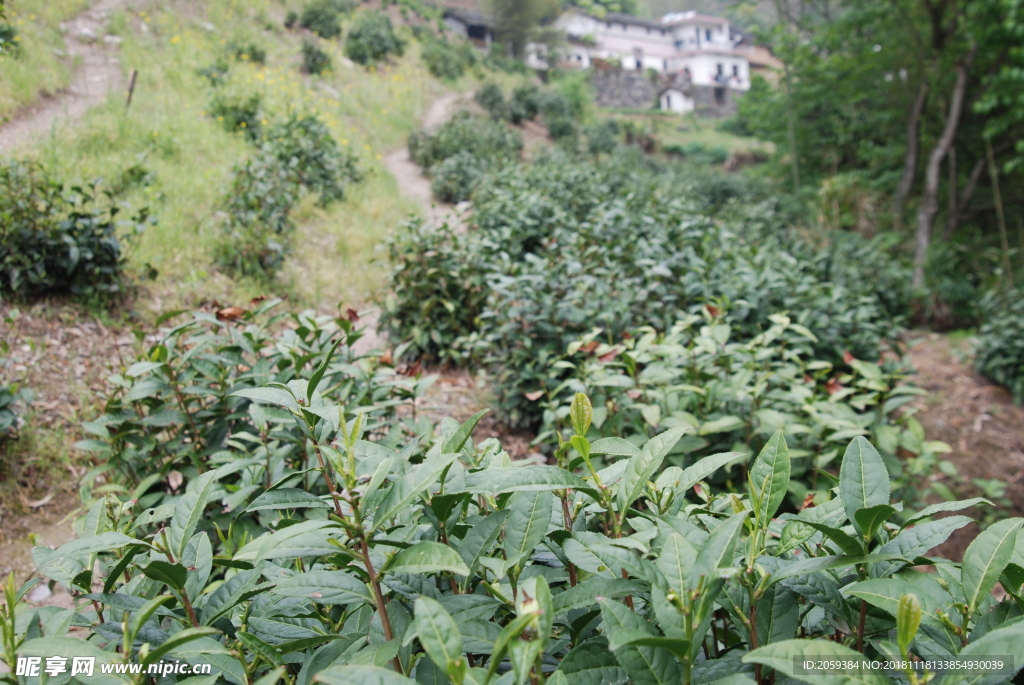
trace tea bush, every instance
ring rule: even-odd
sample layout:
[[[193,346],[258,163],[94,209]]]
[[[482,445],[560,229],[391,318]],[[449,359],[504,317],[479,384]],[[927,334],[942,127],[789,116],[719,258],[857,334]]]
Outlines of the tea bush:
[[[847,356],[839,365],[815,359],[812,347],[817,341],[810,331],[784,316],[770,315],[768,330],[748,341],[734,341],[732,328],[706,310],[676,323],[663,334],[648,327],[624,333],[620,342],[608,343],[599,329],[570,344],[566,354],[551,364],[551,376],[561,378],[568,369],[571,378],[532,397],[544,408],[543,429],[536,440],[553,443],[558,432],[568,439],[570,404],[576,391],[587,392],[595,401],[590,437],[622,437],[638,445],[665,428],[689,427],[693,430],[666,455],[667,463],[680,464],[731,449],[757,452],[776,431],[784,429],[793,462],[789,492],[795,506],[809,495],[821,497],[833,484],[817,472],[834,466],[843,444],[861,434],[878,447],[900,498],[910,506],[925,499],[928,477],[938,464],[938,456],[951,448],[943,443],[926,440],[923,428],[910,412],[896,411],[926,391],[903,384],[905,375],[891,368]]]
[[[308,39],[303,39],[301,51],[302,57],[302,69],[305,73],[313,75],[321,74],[331,68],[331,60],[329,55],[323,50],[319,46],[316,41]]]
[[[233,48],[235,58],[241,61],[247,61],[263,65],[266,60],[266,52],[264,48],[255,42],[251,42],[243,45],[235,45]]]
[[[663,149],[665,153],[682,157],[693,164],[708,166],[725,164],[729,157],[729,152],[724,146],[711,146],[697,141],[684,144],[673,144],[665,145]]]
[[[511,166],[492,176],[474,192],[474,229],[462,243],[463,259],[476,261],[474,269],[485,273],[490,294],[478,328],[461,339],[444,337],[409,350],[435,356],[462,356],[464,362],[494,367],[501,417],[514,424],[538,424],[541,413],[524,395],[553,387],[563,379],[550,378],[548,364],[563,355],[568,345],[594,328],[603,327],[612,341],[636,326],[651,325],[663,332],[686,314],[699,313],[706,304],[722,310],[738,341],[751,340],[770,325],[769,314],[784,313],[813,332],[815,357],[837,364],[847,351],[860,359],[876,360],[883,349],[896,343],[902,292],[908,291],[907,271],[881,254],[858,257],[874,248],[855,238],[837,240],[826,248],[811,248],[779,225],[770,201],[759,198],[758,186],[719,172],[661,164],[626,150],[592,164],[559,152],[530,165]],[[403,247],[412,253],[405,261],[437,262],[451,258],[409,243]],[[400,333],[402,322],[388,323]]]
[[[297,12],[293,10],[289,10],[286,14],[284,22],[284,26],[289,29],[294,28],[298,24],[299,20],[299,16]]]
[[[290,217],[291,210],[301,196],[300,174],[295,166],[283,164],[274,154],[264,150],[244,160],[235,166],[230,187],[224,198],[223,204],[225,215],[221,238],[215,249],[214,258],[216,263],[230,274],[254,277],[270,276],[281,266],[290,249],[290,235],[294,227]]]
[[[0,385],[0,447],[2,448],[7,439],[13,435],[19,426],[22,420],[19,414],[19,405],[28,406],[34,398],[34,393],[28,388],[22,388],[16,385]],[[6,359],[0,358],[0,366],[4,363]]]
[[[299,19],[299,25],[324,39],[331,39],[340,35],[342,31],[339,14],[339,8],[333,0],[314,0],[304,7]]]
[[[122,491],[110,487],[78,523],[79,538],[55,549],[34,548],[39,573],[73,592],[74,608],[30,607],[20,602],[33,583],[18,588],[10,577],[1,614],[3,659],[12,669],[19,657],[92,656],[102,664],[155,664],[164,658],[212,665],[226,682],[414,685],[420,683],[588,685],[593,682],[750,684],[801,682],[837,685],[855,681],[841,671],[800,673],[800,659],[852,661],[1005,657],[1002,671],[977,682],[1008,683],[1024,663],[1024,621],[1019,617],[1024,560],[1017,551],[1022,519],[1003,519],[976,537],[959,563],[925,555],[972,520],[956,513],[984,501],[946,502],[912,512],[893,500],[884,460],[863,436],[850,441],[829,499],[796,511],[783,510],[793,462],[781,430],[771,437],[733,493],[716,494],[703,482],[747,455],[729,452],[661,470],[667,454],[692,428],[669,429],[639,446],[618,439],[588,440],[593,408],[585,394],[575,396],[570,411],[573,433],[550,466],[514,465],[495,439],[475,444],[469,439],[479,414],[463,425],[448,420],[421,444],[335,391],[347,388],[352,365],[286,345],[281,357],[266,361],[249,351],[259,326],[229,326],[231,342],[223,349],[193,332],[198,350],[185,352],[170,366],[160,348],[113,382],[131,385],[100,443],[115,443],[121,415],[159,436],[161,422],[197,468],[184,468],[174,480],[158,472]],[[883,670],[867,663],[855,682],[887,684],[933,678],[933,673]],[[213,389],[182,409],[174,388]],[[167,464],[160,440],[139,441],[145,456]],[[186,412],[200,425],[239,422],[190,438]],[[89,640],[66,638],[73,625],[88,630]],[[192,384],[175,376],[187,364]],[[1000,601],[991,593],[998,582],[1006,594]],[[145,402],[159,396],[156,415]],[[133,681],[108,674],[110,683]],[[611,462],[598,470],[595,456]]]
[[[588,152],[594,155],[603,154],[610,154],[615,150],[619,143],[619,128],[616,120],[608,120],[603,122],[592,124],[584,127],[583,132],[586,138]]]
[[[307,191],[319,193],[319,203],[324,206],[343,199],[346,187],[363,179],[363,173],[358,165],[356,155],[348,148],[339,146],[325,125],[317,117],[292,115],[284,122],[275,124],[269,129],[263,147],[276,157],[282,164],[295,170],[298,176],[298,181]]]
[[[283,122],[273,124],[259,143],[257,152],[234,167],[231,186],[223,201],[225,219],[220,240],[215,249],[215,262],[231,274],[261,278],[271,276],[279,269],[290,250],[290,237],[294,227],[290,217],[291,210],[306,192],[317,193],[321,207],[343,199],[346,187],[364,179],[353,151],[339,146],[323,123],[317,117],[292,114]]]
[[[360,412],[371,435],[391,429],[398,408],[415,395],[416,379],[402,377],[374,358],[358,357],[351,347],[362,335],[349,318],[304,313],[273,313],[282,300],[254,300],[248,311],[235,307],[184,317],[182,322],[161,330],[153,345],[128,368],[108,378],[109,394],[101,416],[83,425],[90,438],[76,446],[101,457],[106,468],[132,489],[143,483],[143,492],[177,469],[187,480],[238,458],[231,453],[252,448],[262,457],[261,463],[246,469],[265,488],[277,481],[290,466],[306,459],[302,433],[273,409],[250,408],[249,402],[231,394],[268,383],[293,384],[326,359],[328,351],[340,344],[321,374],[320,396],[335,404],[343,404],[349,418]],[[140,500],[142,508],[158,506],[165,495],[155,491]]]
[[[461,77],[466,70],[474,66],[478,60],[471,45],[464,42],[453,44],[445,40],[436,38],[428,34],[422,38],[423,44],[421,56],[429,71],[432,75],[440,79],[455,80]]]
[[[20,48],[17,29],[9,23],[4,21],[0,21],[0,56],[15,55],[19,52]]]
[[[987,297],[982,308],[983,323],[979,329],[975,363],[978,372],[1009,390],[1017,404],[1024,403],[1024,303],[1023,292],[1019,289],[1004,294],[994,293]]]
[[[468,152],[463,151],[448,158],[435,167],[432,173],[432,181],[431,185],[433,196],[441,202],[456,203],[470,199],[473,191],[486,172],[486,163]]]
[[[508,103],[510,120],[517,124],[525,120],[533,120],[540,114],[542,105],[542,91],[536,84],[530,83],[515,88],[510,95]]]
[[[405,44],[395,35],[390,18],[384,14],[372,11],[363,11],[357,15],[345,38],[345,53],[348,58],[359,64],[368,65],[384,60],[390,55],[402,56]]]
[[[418,219],[405,223],[387,240],[391,267],[389,278],[391,291],[384,302],[381,323],[392,339],[407,340],[411,356],[424,357],[444,363],[457,361],[461,354],[450,345],[452,341],[477,329],[489,292],[486,281],[486,272],[479,259],[465,259],[466,249],[478,249],[478,243],[458,234],[447,224],[435,228]]]
[[[264,117],[261,94],[257,93],[247,95],[231,94],[216,90],[211,100],[209,108],[210,115],[220,122],[228,132],[241,132],[251,142],[258,140],[262,133],[262,121]]]
[[[125,284],[126,249],[149,222],[148,208],[143,207],[122,223],[117,220],[121,208],[109,200],[101,202],[97,184],[67,186],[54,179],[43,166],[27,161],[0,162],[0,298],[31,298],[53,293],[68,293],[87,298],[102,298],[124,290]]]
[[[411,134],[408,143],[410,155],[417,164],[427,169],[458,153],[465,152],[477,158],[518,158],[523,146],[522,139],[517,132],[508,130],[502,123],[493,121],[463,111],[458,113],[432,134],[422,131]]]
[[[497,121],[502,121],[509,118],[509,107],[500,86],[492,82],[487,82],[481,88],[475,95],[476,102],[489,114],[491,118]]]

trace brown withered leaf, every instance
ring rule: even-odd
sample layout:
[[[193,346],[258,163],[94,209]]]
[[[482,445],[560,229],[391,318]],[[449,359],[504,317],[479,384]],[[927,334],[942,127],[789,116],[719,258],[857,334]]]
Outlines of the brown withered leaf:
[[[379,363],[386,365],[393,365],[393,354],[391,349],[387,349],[381,356],[379,359]]]
[[[268,299],[268,296],[264,295],[253,297],[250,302],[250,307],[254,307],[258,304]]]
[[[588,354],[593,352],[600,344],[596,341],[590,341],[590,342],[583,344],[580,348],[581,351]]]
[[[815,493],[807,493],[800,507],[800,511],[815,507],[814,497],[815,499]]]
[[[721,312],[719,308],[710,305],[704,304],[705,307],[709,313],[711,317],[716,318],[720,315]]]
[[[609,362],[613,360],[621,351],[620,347],[615,347],[608,352],[598,357],[599,362]]]
[[[543,396],[544,392],[539,390],[537,391],[524,393],[524,395],[527,399],[531,401],[535,401],[539,399]]]
[[[358,313],[355,309],[351,308],[346,308],[346,317],[350,322],[354,323],[358,321],[360,317]]]
[[[826,391],[831,395],[833,395],[842,390],[844,386],[840,382],[837,377],[833,377],[828,380],[825,386]]]
[[[232,322],[240,320],[246,312],[243,308],[233,306],[216,310],[216,317],[218,321],[227,322]]]
[[[843,359],[844,363],[848,365],[856,359],[848,350],[844,352]]]

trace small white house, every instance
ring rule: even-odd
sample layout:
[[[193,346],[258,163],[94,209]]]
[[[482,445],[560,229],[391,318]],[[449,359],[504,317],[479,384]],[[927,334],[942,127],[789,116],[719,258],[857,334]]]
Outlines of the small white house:
[[[659,98],[660,102],[660,109],[664,111],[670,111],[678,113],[686,113],[695,110],[695,103],[693,99],[677,87],[673,86],[669,86],[661,91]]]

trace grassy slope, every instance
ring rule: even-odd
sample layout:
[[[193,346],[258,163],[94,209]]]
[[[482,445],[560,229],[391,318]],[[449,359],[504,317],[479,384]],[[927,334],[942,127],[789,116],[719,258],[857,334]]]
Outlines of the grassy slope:
[[[149,2],[145,8],[113,16],[110,29],[124,37],[121,56],[124,69],[138,67],[140,72],[132,107],[127,112],[119,96],[92,111],[74,127],[64,128],[29,152],[52,164],[64,178],[117,178],[123,170],[139,162],[155,175],[155,183],[125,196],[131,205],[149,204],[159,221],[142,235],[130,263],[141,274],[148,263],[160,272],[156,281],[144,285],[150,296],[141,298],[139,309],[157,312],[210,299],[237,303],[257,294],[287,294],[296,306],[317,306],[331,311],[338,303],[366,303],[368,292],[379,286],[383,266],[372,261],[378,242],[417,206],[401,197],[395,183],[381,165],[382,154],[404,143],[430,101],[449,87],[428,75],[419,57],[419,44],[410,40],[405,56],[376,70],[345,65],[340,41],[322,41],[336,65],[333,73],[313,78],[299,73],[301,35],[287,31],[280,25],[287,7],[268,0],[179,2]],[[214,88],[196,72],[225,57],[231,44],[259,43],[267,52],[266,66],[232,60],[229,82],[223,88],[240,94],[261,93],[269,120],[280,119],[290,111],[315,113],[327,124],[338,141],[357,152],[368,179],[350,189],[347,200],[324,210],[308,198],[298,209],[295,251],[281,279],[276,284],[236,283],[214,271],[209,255],[220,231],[217,210],[232,166],[253,149],[239,135],[227,132],[205,112]],[[453,87],[472,88],[470,76]]]
[[[64,50],[65,44],[58,25],[88,7],[88,0],[14,0],[8,3],[8,20],[19,32],[20,53],[16,56],[0,56],[0,122],[9,119],[13,113],[37,100],[41,96],[54,93],[67,86],[71,78],[71,70],[66,60],[62,60],[59,53]]]

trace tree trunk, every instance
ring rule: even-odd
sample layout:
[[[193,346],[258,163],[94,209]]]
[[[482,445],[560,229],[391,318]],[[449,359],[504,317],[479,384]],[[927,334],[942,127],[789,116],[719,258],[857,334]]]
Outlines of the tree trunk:
[[[976,45],[972,45],[966,60],[956,66],[956,79],[950,101],[949,111],[942,134],[930,153],[925,173],[925,184],[917,217],[915,236],[915,248],[913,286],[919,288],[924,286],[924,272],[935,216],[938,210],[938,199],[941,165],[954,141],[958,128],[968,80],[968,72],[976,50]]]
[[[947,223],[943,233],[943,240],[949,240],[953,235],[958,227],[959,222],[964,210],[968,205],[980,179],[985,167],[985,158],[979,158],[973,168],[964,191],[957,204],[956,209],[947,216]]]
[[[894,199],[893,210],[897,228],[902,228],[905,203],[913,184],[919,152],[919,125],[921,116],[926,100],[928,89],[928,82],[923,80],[913,105],[907,127],[906,142],[906,153],[902,175],[898,185]]]
[[[1006,225],[998,179],[998,173],[990,140],[986,138],[985,143],[989,172],[993,189],[993,194],[997,217],[997,222],[1001,240],[1006,281],[1011,289],[1015,288],[1012,269],[1009,257],[1009,248]]]

